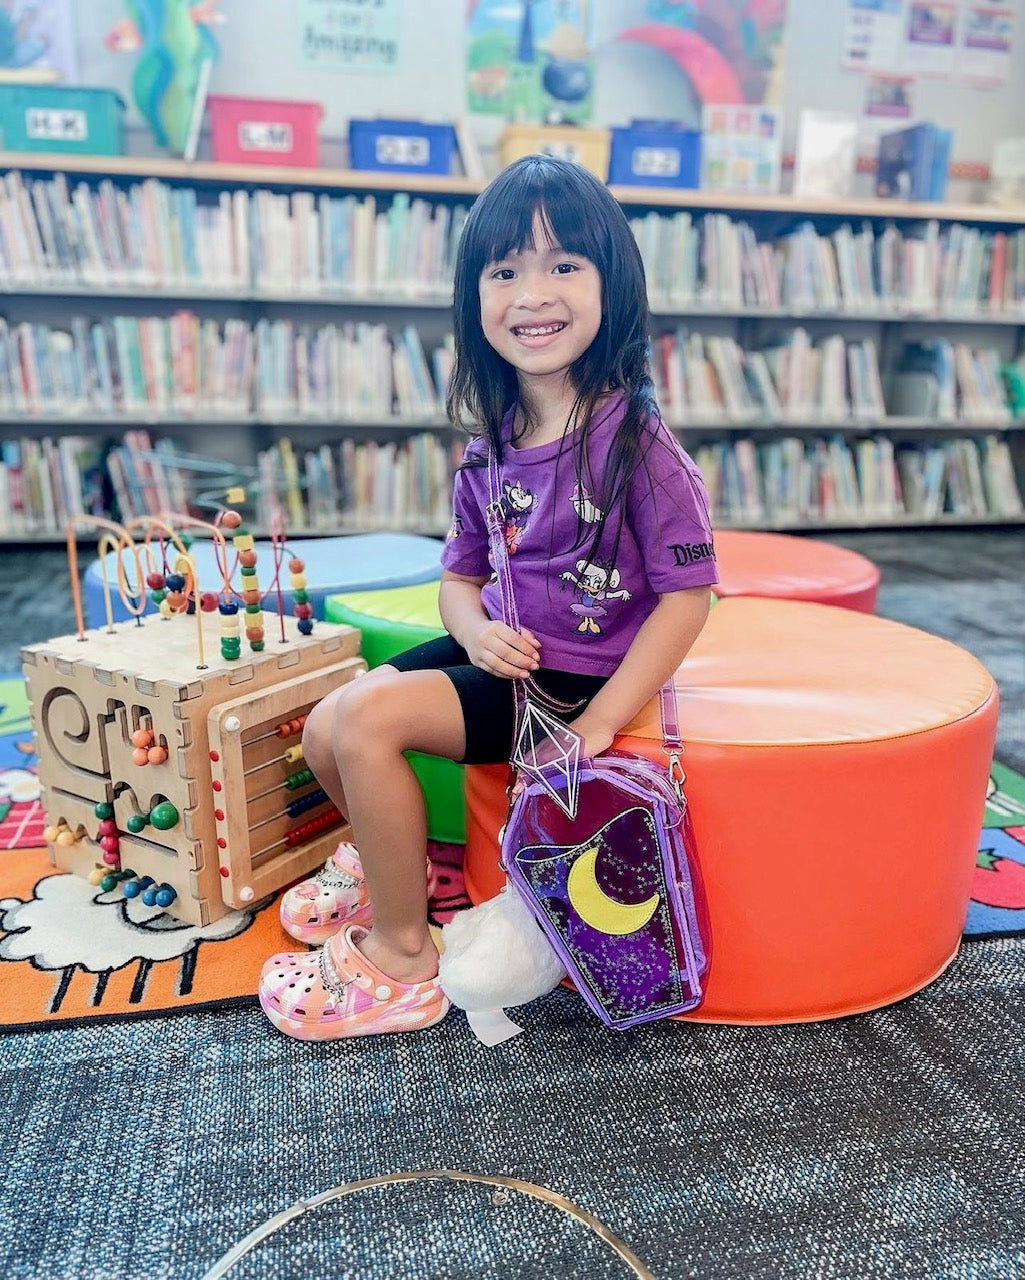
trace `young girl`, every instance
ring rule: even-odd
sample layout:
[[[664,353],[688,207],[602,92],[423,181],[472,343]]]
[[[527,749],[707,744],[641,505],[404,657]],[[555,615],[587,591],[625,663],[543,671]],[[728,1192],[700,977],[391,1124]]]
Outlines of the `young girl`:
[[[328,1039],[424,1028],[443,1019],[449,1004],[437,981],[438,955],[427,926],[426,819],[420,787],[403,753],[412,750],[470,763],[507,761],[513,744],[514,681],[528,679],[582,738],[581,755],[599,754],[677,668],[704,624],[716,575],[706,494],[698,472],[660,420],[647,365],[648,315],[643,264],[624,214],[602,183],[576,164],[533,155],[506,168],[475,202],[463,231],[456,266],[454,308],[456,361],[447,403],[450,419],[478,427],[455,478],[453,522],[442,553],[439,607],[448,635],[410,650],[325,698],[310,714],[304,730],[305,761],[352,827],[359,846],[341,845],[320,874],[284,895],[281,920],[289,934],[322,949],[274,956],[265,965],[260,984],[261,1004],[276,1028],[301,1039]],[[488,451],[498,460],[504,525],[521,625],[518,633],[505,625],[487,548]]]

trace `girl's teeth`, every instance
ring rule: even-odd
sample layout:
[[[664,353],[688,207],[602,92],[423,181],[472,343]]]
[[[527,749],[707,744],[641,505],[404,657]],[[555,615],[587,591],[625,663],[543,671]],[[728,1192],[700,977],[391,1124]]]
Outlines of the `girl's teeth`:
[[[532,327],[518,327],[516,331],[525,336],[543,336],[560,331],[563,326],[561,325],[555,325]]]

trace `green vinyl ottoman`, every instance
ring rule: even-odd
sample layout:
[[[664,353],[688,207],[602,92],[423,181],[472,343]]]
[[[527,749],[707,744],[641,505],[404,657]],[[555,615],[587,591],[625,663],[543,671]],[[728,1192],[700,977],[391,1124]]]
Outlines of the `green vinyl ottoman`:
[[[396,654],[444,634],[438,607],[438,581],[404,586],[331,595],[325,599],[324,609],[326,621],[347,624],[359,628],[362,634],[362,655],[371,669],[385,663]],[[441,758],[413,752],[407,755],[424,791],[427,813],[428,836],[433,840],[450,843],[463,843],[465,839],[465,812],[463,792],[463,766]]]

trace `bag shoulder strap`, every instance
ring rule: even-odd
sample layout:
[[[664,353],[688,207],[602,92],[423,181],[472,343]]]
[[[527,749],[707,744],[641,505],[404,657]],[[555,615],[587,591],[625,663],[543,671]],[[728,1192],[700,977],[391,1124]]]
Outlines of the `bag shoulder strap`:
[[[494,450],[488,450],[489,502],[485,514],[493,565],[495,569],[502,609],[503,622],[518,633],[520,626],[511,573],[511,564],[504,533],[503,513],[500,499],[501,489],[499,470]],[[671,676],[659,690],[660,715],[663,738],[663,747],[670,760],[670,774],[675,784],[682,785],[684,777],[680,759],[684,749],[680,734],[674,682]],[[517,688],[520,699],[524,696],[522,688]]]

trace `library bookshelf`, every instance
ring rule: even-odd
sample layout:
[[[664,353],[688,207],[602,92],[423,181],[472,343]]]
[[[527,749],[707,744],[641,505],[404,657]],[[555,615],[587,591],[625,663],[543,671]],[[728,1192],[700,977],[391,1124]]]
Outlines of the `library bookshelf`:
[[[451,474],[463,444],[442,413],[451,358],[450,268],[463,217],[483,185],[478,180],[138,158],[0,154],[0,540],[41,542],[60,537],[65,514],[113,501],[131,515],[155,501],[193,504],[231,472],[261,495],[252,523],[267,522],[273,493],[290,514],[289,530],[309,534],[398,527],[436,534],[444,532]],[[833,202],[612,186],[634,229],[647,270],[652,313],[652,366],[663,415],[704,470],[719,527],[807,530],[1021,524],[1025,463],[1025,210],[871,200]]]

